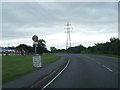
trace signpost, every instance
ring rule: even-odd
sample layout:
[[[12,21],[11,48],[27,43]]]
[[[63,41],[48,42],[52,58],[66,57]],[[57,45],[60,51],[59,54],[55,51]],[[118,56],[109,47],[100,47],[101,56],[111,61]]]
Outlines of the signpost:
[[[41,56],[33,56],[33,66],[36,67],[41,67]]]
[[[35,34],[32,38],[32,39],[34,42],[33,43],[35,46],[35,55],[37,56],[33,56],[33,66],[37,68],[40,67],[42,67],[41,62],[41,56],[38,56],[37,53],[38,41],[38,36],[36,35]]]
[[[33,42],[33,43],[35,46],[35,53],[37,56],[37,52],[38,42]]]
[[[35,42],[33,43],[35,46],[35,54],[37,54],[37,50],[38,42],[38,36],[36,35],[35,34],[32,38],[32,40]]]

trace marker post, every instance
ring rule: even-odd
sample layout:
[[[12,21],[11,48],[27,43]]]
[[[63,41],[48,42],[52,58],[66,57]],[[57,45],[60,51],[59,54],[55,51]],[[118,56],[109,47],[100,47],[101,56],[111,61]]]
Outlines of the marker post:
[[[34,42],[33,44],[35,45],[35,55],[37,55],[37,52],[38,42]]]

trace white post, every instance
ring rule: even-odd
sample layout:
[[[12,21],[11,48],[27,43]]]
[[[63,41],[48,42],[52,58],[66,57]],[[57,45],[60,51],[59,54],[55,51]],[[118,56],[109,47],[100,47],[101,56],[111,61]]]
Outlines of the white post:
[[[35,53],[37,56],[37,48],[35,44]]]

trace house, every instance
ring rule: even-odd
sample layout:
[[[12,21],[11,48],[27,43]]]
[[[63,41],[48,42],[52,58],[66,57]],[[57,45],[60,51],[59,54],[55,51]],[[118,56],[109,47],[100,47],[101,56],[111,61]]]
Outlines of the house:
[[[12,56],[21,55],[21,52],[15,49],[4,48],[0,47],[0,56]]]

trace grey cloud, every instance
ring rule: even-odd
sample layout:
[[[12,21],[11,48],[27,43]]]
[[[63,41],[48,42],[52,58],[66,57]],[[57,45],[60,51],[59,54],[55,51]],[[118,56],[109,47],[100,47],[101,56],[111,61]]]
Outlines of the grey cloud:
[[[46,3],[48,4],[45,8],[44,4],[47,4],[45,3],[13,3],[5,3],[5,6],[3,3],[3,20],[7,20],[5,21],[8,22],[10,21],[16,23],[18,22],[20,24],[25,23],[26,25],[28,21],[29,23],[34,24],[36,24],[33,22],[40,23],[45,23],[49,22],[49,23],[53,22],[57,22],[57,20],[62,19],[64,22],[68,17],[68,20],[72,19],[75,23],[76,20],[80,20],[85,22],[91,21],[91,22],[97,19],[103,21],[103,20],[111,17],[115,16],[117,15],[113,12],[116,10],[110,10],[114,8],[115,8],[113,3],[78,3],[78,2],[76,3]],[[82,21],[81,23],[83,23]],[[7,19],[4,19],[5,18]]]
[[[72,22],[74,24],[81,24],[86,26],[87,27],[93,27],[96,29],[94,30],[99,29],[98,27],[104,28],[105,27],[109,27],[113,30],[115,25],[116,27],[117,19],[117,3],[96,3],[92,2],[88,3],[77,3],[79,2],[73,3],[51,3],[53,2],[47,3],[36,3],[20,2],[18,3],[13,2],[9,3],[3,3],[2,8],[3,30],[3,37],[6,38],[13,37],[18,37],[25,36],[24,30],[19,31],[18,29],[22,27],[26,27],[24,28],[31,27],[43,27],[50,28],[56,26],[56,25],[63,26],[64,29],[64,24],[68,21]],[[45,32],[55,32],[51,30],[47,31]],[[28,36],[32,34],[32,33],[28,32]],[[113,32],[115,31],[111,31],[109,32]],[[110,26],[113,25],[113,27]],[[64,31],[63,32],[64,34]]]

